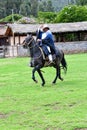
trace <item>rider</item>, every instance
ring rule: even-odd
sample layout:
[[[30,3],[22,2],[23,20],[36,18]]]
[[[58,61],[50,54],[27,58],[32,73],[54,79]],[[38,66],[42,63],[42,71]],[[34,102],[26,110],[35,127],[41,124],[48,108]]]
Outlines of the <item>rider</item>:
[[[53,61],[51,52],[54,52],[52,53],[56,54],[57,57],[57,54],[54,43],[53,36],[50,30],[50,29],[47,24],[45,24],[38,29],[37,41],[38,41],[40,46],[45,45],[46,45],[51,48],[48,48],[49,53],[48,57],[50,59],[48,60],[52,62]],[[50,52],[50,50],[51,50],[51,51]]]

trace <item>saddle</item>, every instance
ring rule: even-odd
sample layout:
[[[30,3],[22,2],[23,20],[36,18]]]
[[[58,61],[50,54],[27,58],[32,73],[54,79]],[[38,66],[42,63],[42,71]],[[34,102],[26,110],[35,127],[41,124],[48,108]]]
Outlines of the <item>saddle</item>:
[[[49,60],[48,56],[47,56],[42,48],[43,47],[39,47],[40,51],[41,51],[41,55],[42,55],[45,62],[44,65],[44,67],[53,66],[54,63],[55,65],[56,58],[56,54],[52,54],[53,63],[52,61],[50,64]],[[35,59],[31,59],[29,66],[32,67],[34,67],[34,63]],[[36,58],[37,59],[40,57]]]
[[[40,47],[41,52],[44,60],[45,60],[45,64],[44,65],[45,67],[49,66],[53,66],[51,65],[55,64],[56,56],[56,54],[52,54],[52,56],[53,62],[51,63],[50,64],[49,59],[47,55],[46,56],[44,50]]]

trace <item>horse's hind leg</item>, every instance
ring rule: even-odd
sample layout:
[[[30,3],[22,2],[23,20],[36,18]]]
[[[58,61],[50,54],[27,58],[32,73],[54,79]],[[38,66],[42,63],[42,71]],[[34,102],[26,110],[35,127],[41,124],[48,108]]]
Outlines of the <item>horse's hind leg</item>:
[[[55,84],[58,77],[61,81],[63,81],[63,77],[62,79],[61,76],[60,66],[57,66],[56,69],[56,76],[53,82],[51,83]]]
[[[52,83],[55,84],[58,77],[58,66],[56,69],[56,76]]]
[[[61,70],[59,65],[58,70],[58,76],[61,81],[63,81],[63,78],[61,76]]]
[[[40,69],[37,70],[37,71],[42,80],[42,86],[44,86],[45,82],[45,81],[42,74]]]

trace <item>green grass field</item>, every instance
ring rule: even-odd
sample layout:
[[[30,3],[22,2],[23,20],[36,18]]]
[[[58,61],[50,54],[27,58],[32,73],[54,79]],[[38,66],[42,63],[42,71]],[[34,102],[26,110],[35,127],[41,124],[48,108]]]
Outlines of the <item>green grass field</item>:
[[[41,81],[37,73],[36,72],[36,77],[38,80],[38,84],[34,83],[31,77],[32,68],[28,67],[29,58],[10,58],[0,59],[0,130],[87,130],[87,53],[83,54],[67,55],[65,57],[67,61],[68,66],[68,70],[66,76],[63,71],[62,69],[62,76],[65,80],[63,82],[59,80],[57,81],[56,85],[52,85],[51,82],[53,81],[55,74],[55,69],[51,68],[51,67],[43,69],[44,73],[43,74],[46,81],[46,83],[44,87],[41,86]]]

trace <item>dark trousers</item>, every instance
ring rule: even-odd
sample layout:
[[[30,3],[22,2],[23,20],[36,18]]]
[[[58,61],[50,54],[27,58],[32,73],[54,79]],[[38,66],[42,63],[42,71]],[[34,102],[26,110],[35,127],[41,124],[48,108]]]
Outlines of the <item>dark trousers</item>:
[[[50,53],[48,50],[46,45],[42,45],[41,48],[42,46],[43,52],[44,52],[47,57]]]
[[[51,50],[52,55],[53,54],[56,54],[57,55],[56,49],[54,44],[47,42],[45,43],[47,44],[43,44],[49,46]]]

